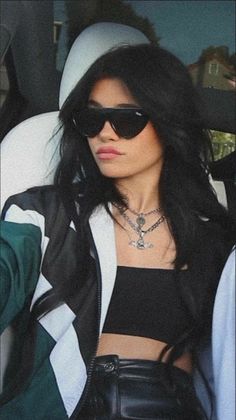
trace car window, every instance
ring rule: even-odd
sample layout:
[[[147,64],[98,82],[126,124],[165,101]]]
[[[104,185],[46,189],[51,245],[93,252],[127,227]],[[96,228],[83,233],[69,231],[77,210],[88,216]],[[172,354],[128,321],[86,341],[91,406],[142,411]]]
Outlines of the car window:
[[[129,0],[130,1],[112,0],[96,1],[92,0],[82,1],[72,1],[54,1],[54,17],[57,25],[61,24],[57,55],[57,61],[58,69],[62,68],[69,48],[79,33],[89,24],[99,21],[115,21],[132,25],[137,27],[141,30],[152,40],[158,41],[160,45],[170,50],[182,60],[188,67],[195,84],[204,87],[209,87],[222,90],[233,90],[235,82],[235,68],[236,62],[234,38],[235,26],[235,14],[234,1],[228,0],[187,1]]]
[[[160,44],[170,50],[182,60],[188,67],[191,75],[195,84],[202,87],[208,87],[223,90],[233,90],[235,79],[235,60],[236,62],[234,37],[235,27],[235,6],[234,1],[222,1],[218,0],[204,1],[132,1],[124,2],[131,5],[134,10],[147,18],[152,24],[159,39]]]

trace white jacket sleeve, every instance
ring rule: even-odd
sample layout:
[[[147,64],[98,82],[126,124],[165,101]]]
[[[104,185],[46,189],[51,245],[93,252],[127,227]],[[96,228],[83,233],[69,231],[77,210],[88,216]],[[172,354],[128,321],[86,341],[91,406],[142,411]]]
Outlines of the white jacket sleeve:
[[[212,340],[212,352],[213,366],[214,384],[216,400],[216,406],[217,420],[235,420],[235,270],[236,272],[235,249],[230,255],[224,268],[218,287],[214,306],[213,317]]]

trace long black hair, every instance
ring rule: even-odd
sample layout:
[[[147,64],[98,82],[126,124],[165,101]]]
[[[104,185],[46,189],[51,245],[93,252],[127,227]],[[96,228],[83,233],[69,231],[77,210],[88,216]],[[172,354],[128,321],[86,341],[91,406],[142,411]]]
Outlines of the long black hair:
[[[209,133],[204,128],[199,112],[200,102],[187,69],[175,56],[160,47],[149,44],[135,46],[125,46],[112,50],[97,60],[91,67],[77,85],[67,99],[60,113],[60,117],[64,130],[61,145],[61,159],[55,178],[56,185],[63,189],[68,190],[76,178],[85,182],[87,197],[84,201],[86,208],[85,213],[88,217],[97,205],[101,203],[106,204],[110,201],[122,200],[119,193],[115,188],[113,180],[105,177],[101,174],[93,158],[88,145],[87,139],[80,135],[73,123],[73,114],[80,111],[87,105],[90,92],[96,81],[106,77],[120,79],[128,88],[130,92],[144,111],[148,114],[164,146],[164,163],[159,182],[161,205],[168,221],[176,244],[176,251],[175,267],[179,268],[189,263],[195,247],[194,238],[194,232],[196,228],[197,217],[213,220],[222,226],[228,221],[226,212],[219,203],[209,181],[209,165],[212,159],[212,151]]]
[[[194,264],[204,266],[204,272],[200,274],[203,288],[210,284],[209,273],[205,265],[206,250],[210,247],[214,255],[212,262],[222,255],[228,252],[231,245],[235,240],[235,232],[227,212],[219,203],[209,180],[209,166],[213,156],[209,132],[205,129],[200,113],[201,102],[194,87],[187,68],[174,56],[164,49],[152,44],[144,44],[135,46],[124,46],[110,51],[100,58],[93,64],[68,97],[60,113],[60,117],[64,130],[61,146],[61,160],[55,178],[56,186],[65,191],[69,190],[78,177],[85,186],[84,195],[81,204],[80,225],[83,232],[89,217],[97,205],[102,204],[108,209],[108,202],[117,202],[124,205],[124,199],[116,188],[113,180],[106,177],[101,174],[90,152],[87,139],[80,134],[73,123],[73,114],[86,107],[92,87],[99,80],[106,78],[116,78],[123,82],[139,105],[148,115],[164,147],[164,162],[159,181],[160,204],[165,215],[176,246],[176,255],[174,266],[177,274],[184,266],[197,270]],[[193,290],[187,288],[187,292],[181,288],[180,293],[184,302],[194,319],[196,327],[187,337],[197,337],[196,330],[206,324],[206,316],[210,322],[210,312],[203,317]],[[209,296],[216,289],[218,278],[214,280],[208,291]],[[88,258],[81,249],[84,261]],[[202,261],[199,260],[201,253]]]
[[[206,326],[210,324],[214,295],[225,259],[235,238],[230,220],[226,211],[219,203],[210,183],[208,170],[212,157],[210,137],[201,120],[199,110],[201,105],[187,68],[172,54],[156,45],[145,44],[134,46],[123,46],[112,50],[96,60],[76,86],[68,97],[61,110],[59,115],[63,129],[63,135],[61,141],[61,159],[55,177],[55,187],[72,201],[78,201],[80,208],[77,223],[77,229],[82,238],[78,251],[78,265],[82,278],[86,281],[89,253],[86,227],[90,216],[98,205],[103,204],[109,212],[108,203],[113,202],[124,204],[124,199],[116,188],[114,181],[101,174],[92,156],[86,138],[79,133],[73,121],[73,116],[87,105],[90,93],[96,81],[106,78],[116,78],[124,83],[141,108],[147,113],[164,147],[164,162],[159,181],[159,193],[161,205],[176,245],[176,257],[174,262],[177,290],[192,320],[192,329],[184,333],[170,354],[170,361],[174,360],[187,350],[194,350]],[[61,284],[36,301],[31,316],[39,318],[56,307],[70,294],[76,293],[72,278],[71,283]],[[182,284],[179,274],[184,266],[197,271],[202,291],[200,300],[198,291],[195,295],[196,284]],[[83,185],[83,195],[79,197],[74,193],[76,184]],[[208,259],[209,269],[206,267],[204,257]],[[213,275],[209,274],[213,265]]]

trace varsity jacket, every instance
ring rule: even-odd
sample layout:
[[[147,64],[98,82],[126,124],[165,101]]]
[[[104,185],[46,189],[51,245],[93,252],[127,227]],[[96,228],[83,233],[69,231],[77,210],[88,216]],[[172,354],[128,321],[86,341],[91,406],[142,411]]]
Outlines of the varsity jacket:
[[[4,208],[1,233],[2,239],[1,285],[0,318],[0,334],[11,322],[18,333],[13,346],[13,353],[6,374],[6,389],[16,371],[16,367],[19,362],[18,351],[20,349],[32,305],[41,295],[52,288],[63,278],[72,278],[75,283],[81,284],[80,292],[74,297],[68,298],[64,303],[38,320],[33,372],[29,384],[25,390],[0,408],[0,419],[5,420],[53,420],[76,419],[81,406],[86,396],[89,385],[99,337],[102,331],[116,276],[116,260],[114,222],[103,206],[99,206],[93,213],[89,220],[88,233],[90,242],[91,256],[96,261],[91,266],[88,278],[85,283],[79,277],[77,269],[77,246],[79,240],[73,215],[75,210],[73,206],[69,208],[68,201],[64,201],[55,188],[50,186],[31,189],[24,193],[11,197]],[[213,270],[212,278],[220,275],[224,263],[223,259]],[[207,257],[207,264],[211,265],[216,256],[211,251]],[[205,302],[199,293],[199,304],[204,306]],[[215,291],[218,282],[215,282]]]

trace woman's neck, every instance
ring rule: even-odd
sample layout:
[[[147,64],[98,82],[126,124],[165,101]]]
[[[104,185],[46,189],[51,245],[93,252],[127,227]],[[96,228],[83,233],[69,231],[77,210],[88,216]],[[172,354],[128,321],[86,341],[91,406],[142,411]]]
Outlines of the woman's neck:
[[[135,179],[124,179],[116,181],[116,186],[127,201],[128,207],[140,213],[143,212],[147,212],[160,207],[159,190],[157,182],[152,179],[148,181],[141,177],[138,180],[136,176]]]

